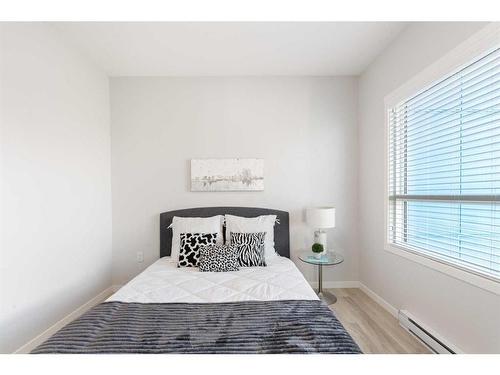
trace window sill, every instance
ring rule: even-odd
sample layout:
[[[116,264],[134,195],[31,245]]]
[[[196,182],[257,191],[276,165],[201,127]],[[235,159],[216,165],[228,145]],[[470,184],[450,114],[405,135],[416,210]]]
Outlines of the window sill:
[[[455,278],[500,296],[500,282],[495,281],[486,277],[483,277],[477,274],[453,266],[437,258],[433,258],[429,256],[415,253],[409,250],[390,244],[386,243],[384,249],[391,253],[402,257]]]

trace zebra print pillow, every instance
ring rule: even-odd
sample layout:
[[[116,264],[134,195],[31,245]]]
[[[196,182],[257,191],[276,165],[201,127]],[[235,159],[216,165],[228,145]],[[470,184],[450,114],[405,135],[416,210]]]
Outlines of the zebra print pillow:
[[[236,250],[234,246],[230,245],[212,245],[210,246],[204,246],[200,248],[199,270],[202,272],[221,272],[238,271],[239,269]]]
[[[231,245],[235,246],[238,259],[239,265],[243,267],[262,266],[266,266],[265,259],[265,232],[251,233],[245,233],[231,232]]]

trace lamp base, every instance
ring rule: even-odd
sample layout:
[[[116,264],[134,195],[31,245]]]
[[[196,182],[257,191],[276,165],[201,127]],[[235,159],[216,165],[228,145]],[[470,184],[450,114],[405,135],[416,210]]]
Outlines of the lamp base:
[[[325,231],[322,230],[318,230],[314,232],[314,243],[318,243],[323,245],[324,251],[328,250],[327,249],[327,235]]]

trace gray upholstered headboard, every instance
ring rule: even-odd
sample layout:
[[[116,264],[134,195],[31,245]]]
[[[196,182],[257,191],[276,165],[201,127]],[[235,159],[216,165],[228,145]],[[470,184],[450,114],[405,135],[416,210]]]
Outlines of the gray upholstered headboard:
[[[263,208],[241,207],[203,207],[201,208],[194,208],[178,210],[166,212],[160,214],[160,257],[168,256],[171,254],[172,234],[172,230],[168,227],[172,222],[173,216],[184,217],[207,217],[227,214],[245,217],[254,217],[262,215],[277,215],[279,222],[274,228],[274,234],[275,250],[282,256],[290,258],[289,239],[289,212]]]

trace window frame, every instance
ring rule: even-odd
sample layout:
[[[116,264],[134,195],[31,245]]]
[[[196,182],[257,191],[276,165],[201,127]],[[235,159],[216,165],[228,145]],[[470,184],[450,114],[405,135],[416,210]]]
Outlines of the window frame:
[[[389,206],[390,202],[389,181],[389,152],[390,110],[399,103],[408,98],[417,94],[432,84],[457,71],[470,61],[500,45],[500,22],[492,22],[483,28],[468,39],[400,87],[385,97],[384,104],[384,225],[384,250],[445,274],[496,294],[500,296],[500,282],[493,278],[460,265],[436,255],[413,250],[390,242],[389,237]]]

